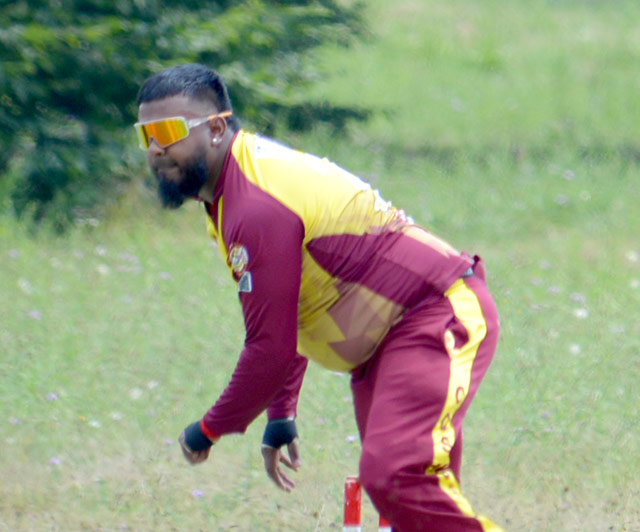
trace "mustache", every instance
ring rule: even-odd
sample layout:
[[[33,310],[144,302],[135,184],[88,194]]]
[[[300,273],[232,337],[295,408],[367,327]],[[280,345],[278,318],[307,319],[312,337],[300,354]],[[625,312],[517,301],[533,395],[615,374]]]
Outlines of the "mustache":
[[[165,171],[171,168],[175,168],[177,165],[171,162],[166,162],[164,163],[158,163],[154,164],[151,168],[153,174],[157,179],[166,178],[166,173]]]
[[[168,168],[174,166],[176,166],[176,162],[172,160],[166,159],[158,159],[153,163],[153,167],[159,169],[163,169]]]

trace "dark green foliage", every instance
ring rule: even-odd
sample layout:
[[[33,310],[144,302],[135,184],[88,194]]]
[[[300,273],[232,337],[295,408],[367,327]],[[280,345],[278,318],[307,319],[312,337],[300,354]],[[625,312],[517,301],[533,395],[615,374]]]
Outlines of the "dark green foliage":
[[[349,43],[353,36],[363,34],[359,2],[341,3],[330,0],[287,1],[249,0],[163,2],[156,0],[21,0],[0,5],[0,164],[0,194],[10,195],[12,207],[18,215],[27,214],[37,221],[46,218],[62,229],[72,218],[108,203],[131,177],[142,172],[140,154],[136,154],[131,127],[136,115],[135,99],[139,87],[146,77],[165,67],[184,62],[200,62],[218,70],[227,81],[237,115],[249,126],[271,134],[276,124],[303,130],[319,119],[340,129],[349,118],[363,118],[367,112],[307,100],[304,89],[318,74],[304,55],[323,42]]]

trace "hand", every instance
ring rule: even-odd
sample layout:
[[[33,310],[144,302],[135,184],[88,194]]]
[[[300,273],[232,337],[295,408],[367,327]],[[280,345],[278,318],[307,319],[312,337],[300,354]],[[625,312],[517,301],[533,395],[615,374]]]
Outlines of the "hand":
[[[283,447],[275,448],[262,443],[262,452],[265,468],[268,475],[280,489],[289,492],[295,487],[295,482],[287,477],[282,471],[280,464],[282,463],[290,469],[297,471],[301,465],[299,454],[299,440],[296,436],[287,446],[288,458],[283,451]]]
[[[202,431],[200,427],[200,422],[194,422],[183,430],[178,439],[184,456],[188,463],[195,465],[204,462],[208,458],[210,449],[214,442],[207,437]]]
[[[185,432],[183,431],[180,435],[178,440],[180,444],[182,452],[185,458],[190,465],[195,465],[203,462],[207,460],[211,448],[210,447],[206,449],[198,451],[194,451],[187,445],[186,440]]]

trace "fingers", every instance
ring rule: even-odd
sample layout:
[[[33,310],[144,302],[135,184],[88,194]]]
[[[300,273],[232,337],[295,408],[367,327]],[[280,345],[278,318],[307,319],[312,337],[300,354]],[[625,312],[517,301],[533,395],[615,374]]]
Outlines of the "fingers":
[[[210,447],[204,450],[198,451],[194,451],[190,449],[185,440],[185,435],[184,430],[180,435],[178,440],[180,444],[183,455],[187,461],[190,465],[195,465],[206,461],[209,455]]]
[[[301,464],[299,448],[299,438],[296,437],[287,447],[288,452],[289,456],[289,462],[288,467],[296,471],[300,468]]]
[[[263,444],[262,449],[262,453],[264,461],[265,469],[269,477],[278,487],[284,491],[289,492],[295,487],[295,482],[290,479],[284,474],[279,466],[280,462],[287,464],[288,460],[281,452],[280,450]]]
[[[287,447],[288,457],[280,450],[279,457],[280,462],[287,466],[290,469],[297,471],[301,465],[301,461],[299,457],[299,439],[295,438]]]
[[[279,461],[290,469],[295,470],[295,469],[291,461],[285,454],[280,451],[279,454]]]

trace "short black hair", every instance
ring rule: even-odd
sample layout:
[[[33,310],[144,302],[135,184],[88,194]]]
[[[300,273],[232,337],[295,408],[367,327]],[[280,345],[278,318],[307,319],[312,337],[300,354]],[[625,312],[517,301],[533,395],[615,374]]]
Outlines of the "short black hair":
[[[137,99],[137,105],[181,94],[196,100],[211,101],[219,111],[233,110],[226,85],[220,74],[202,64],[190,63],[167,68],[148,78],[140,88]],[[226,120],[228,124],[234,132],[240,128],[240,121],[233,115]]]

